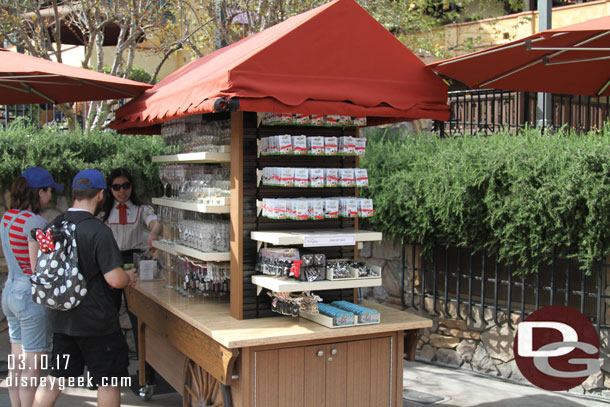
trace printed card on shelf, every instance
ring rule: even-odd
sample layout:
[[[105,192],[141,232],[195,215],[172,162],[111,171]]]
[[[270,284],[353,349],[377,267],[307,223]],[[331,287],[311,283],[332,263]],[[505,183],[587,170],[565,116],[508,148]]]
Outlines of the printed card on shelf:
[[[309,187],[309,169],[305,168],[295,168],[294,171],[294,186],[297,187],[304,188]]]
[[[298,199],[296,200],[292,200],[291,203],[292,213],[293,219],[298,220],[305,220],[309,219],[308,206],[308,201],[304,199]]]
[[[355,176],[354,169],[352,168],[342,168],[341,170],[340,168],[340,173],[339,186],[344,187],[353,187],[356,185],[355,182]]]
[[[339,182],[339,169],[335,168],[330,168],[325,170],[326,183],[326,187],[337,187]]]
[[[326,115],[326,124],[330,126],[340,126],[341,124],[341,116],[339,115]]]
[[[320,114],[312,114],[311,117],[311,124],[314,125],[321,126],[325,124],[325,116]]]
[[[315,169],[310,169],[309,173],[310,187],[316,188],[320,188],[324,187],[325,183],[324,170],[320,168],[313,168]]]
[[[281,170],[280,185],[284,187],[294,187],[294,180],[295,176],[294,172],[294,168],[281,168]]]
[[[339,200],[335,199],[325,199],[324,202],[324,208],[325,218],[329,218],[330,219],[339,217]]]
[[[328,156],[333,156],[338,154],[338,138],[336,137],[325,137],[324,140],[324,154]]]
[[[311,123],[311,120],[310,115],[300,114],[295,114],[294,116],[293,123],[299,125],[307,125]]]
[[[367,199],[361,198],[359,199],[358,200],[358,216],[362,218],[370,217],[374,216],[373,200],[371,199]]]
[[[293,154],[298,155],[305,155],[308,153],[307,142],[307,137],[304,135],[299,135],[297,136],[292,136]]]
[[[324,155],[324,138],[319,136],[309,136],[308,138],[307,136],[308,148],[308,152],[310,155],[314,155],[316,156],[320,155]]]
[[[359,187],[365,187],[369,186],[369,184],[368,173],[366,169],[361,168],[357,168],[354,170],[356,181],[356,186]]]
[[[310,200],[311,209],[310,214],[310,218],[317,220],[325,219],[324,200],[320,199],[312,199],[314,200]]]
[[[366,138],[362,137],[357,137],[359,138],[354,138],[354,140],[355,152],[357,156],[362,157],[365,155],[366,149]]]
[[[292,154],[293,152],[292,140],[290,135],[280,135],[279,138],[279,146],[278,153],[283,155],[286,154]]]

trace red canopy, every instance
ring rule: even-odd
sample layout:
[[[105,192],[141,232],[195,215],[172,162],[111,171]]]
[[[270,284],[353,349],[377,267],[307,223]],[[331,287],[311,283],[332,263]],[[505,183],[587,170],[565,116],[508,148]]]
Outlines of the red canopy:
[[[188,115],[214,112],[226,107],[242,111],[333,114],[382,117],[389,121],[423,118],[448,120],[447,86],[435,75],[427,70],[420,60],[353,0],[337,0],[294,17],[190,63],[167,77],[152,88],[117,111],[112,127],[119,129],[149,126]]]
[[[113,99],[132,98],[140,94],[151,85],[125,79],[81,68],[71,66],[35,57],[17,53],[0,48],[0,105],[15,104],[48,103],[59,103]]]
[[[543,31],[525,38],[485,50],[429,64],[428,67],[439,73],[458,80],[474,88],[488,88],[523,91],[535,91],[562,94],[588,95],[593,96],[610,95],[610,37],[610,17],[604,17],[572,25]]]

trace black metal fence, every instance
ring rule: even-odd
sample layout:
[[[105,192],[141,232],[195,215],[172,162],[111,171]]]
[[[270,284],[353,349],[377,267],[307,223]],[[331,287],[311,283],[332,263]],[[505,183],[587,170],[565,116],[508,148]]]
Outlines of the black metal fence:
[[[63,114],[55,105],[49,104],[31,104],[27,105],[8,105],[0,106],[0,128],[5,128],[12,122],[18,118],[25,118],[32,123],[40,127],[49,124],[62,122],[64,118]]]
[[[610,268],[610,264],[601,261],[590,273],[582,272],[577,261],[555,257],[551,264],[540,267],[536,273],[522,274],[515,274],[513,268],[495,260],[496,256],[485,251],[475,252],[466,248],[437,248],[429,259],[420,258],[420,245],[408,245],[403,251],[402,308],[411,308],[447,318],[474,319],[474,313],[478,312],[480,321],[485,321],[484,312],[491,309],[494,322],[498,323],[499,314],[504,316],[511,325],[511,314],[518,314],[524,318],[530,313],[544,306],[551,305],[564,305],[578,310],[591,320],[598,330],[609,329],[606,304],[610,296],[606,292],[606,287],[610,284],[607,280]]]
[[[506,91],[488,89],[484,90],[466,90],[449,92],[449,102],[451,110],[451,119],[446,122],[436,122],[435,127],[442,135],[465,134],[491,134],[495,132],[507,130],[512,131],[528,126],[536,126],[537,93]],[[608,97],[597,97],[566,95],[552,95],[552,102],[551,123],[545,125],[555,128],[566,126],[573,128],[578,131],[586,131],[600,129],[608,118],[610,110],[610,101]]]

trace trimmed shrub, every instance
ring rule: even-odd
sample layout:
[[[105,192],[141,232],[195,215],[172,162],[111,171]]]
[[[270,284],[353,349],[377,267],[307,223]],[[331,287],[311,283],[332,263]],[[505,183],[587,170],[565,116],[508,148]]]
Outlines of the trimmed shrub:
[[[145,197],[158,196],[162,189],[158,176],[158,166],[150,161],[152,156],[163,154],[165,144],[161,137],[151,136],[118,135],[114,132],[97,130],[87,133],[79,131],[69,132],[53,126],[40,129],[21,120],[17,120],[0,132],[0,183],[4,191],[9,189],[14,179],[30,166],[37,166],[47,169],[54,177],[56,182],[66,187],[66,193],[69,193],[72,180],[75,174],[82,169],[96,168],[106,175],[114,168],[121,167],[128,168],[132,173],[138,186],[138,192]]]
[[[610,251],[610,127],[606,126],[600,133],[580,135],[566,129],[550,134],[541,134],[537,129],[526,129],[518,134],[500,133],[487,137],[469,136],[441,139],[434,135],[390,134],[380,130],[369,135],[366,157],[361,160],[361,165],[368,169],[371,187],[361,193],[374,199],[376,214],[372,221],[374,226],[389,236],[402,240],[421,243],[426,256],[435,245],[460,246],[497,251],[499,259],[516,267],[517,271],[535,271],[540,264],[550,263],[554,255],[577,258],[586,272]]]

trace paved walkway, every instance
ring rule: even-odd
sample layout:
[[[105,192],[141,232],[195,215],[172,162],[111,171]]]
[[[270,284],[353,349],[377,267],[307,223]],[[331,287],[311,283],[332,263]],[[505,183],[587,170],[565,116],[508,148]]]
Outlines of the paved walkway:
[[[403,407],[439,406],[448,407],[584,407],[610,407],[610,402],[596,400],[566,393],[548,392],[535,387],[526,386],[488,377],[457,369],[446,368],[415,362],[405,362],[403,385],[405,395],[411,400],[418,400],[421,402],[403,401]],[[425,403],[433,400],[435,395],[438,402],[431,404]]]

